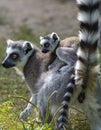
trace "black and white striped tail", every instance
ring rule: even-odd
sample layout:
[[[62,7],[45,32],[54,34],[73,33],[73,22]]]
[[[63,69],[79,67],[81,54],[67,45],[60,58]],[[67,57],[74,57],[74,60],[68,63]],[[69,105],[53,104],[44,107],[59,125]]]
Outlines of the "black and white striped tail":
[[[81,93],[81,97],[80,95],[78,96],[82,99],[82,94],[84,99],[85,98],[84,91],[85,93],[85,89],[89,87],[92,90],[94,88],[96,81],[97,75],[99,71],[99,67],[98,63],[99,57],[98,47],[99,33],[98,29],[99,15],[100,14],[99,7],[99,0],[77,0],[78,8],[79,8],[78,19],[80,23],[79,40],[80,41],[79,46],[77,53],[77,60],[75,68],[75,82],[77,86],[81,86],[83,89]],[[80,101],[82,102],[82,100]]]
[[[58,124],[58,130],[65,130],[66,129],[67,130],[67,125],[68,121],[67,120],[68,116],[68,112],[69,106],[73,92],[75,86],[74,75],[72,75],[68,84],[66,88],[66,93],[65,93],[63,98],[62,107],[59,113]]]
[[[63,104],[63,106],[61,110],[60,111],[60,115],[58,119],[59,123],[58,128],[60,130],[65,130],[67,122],[67,117],[68,109],[71,98],[75,84],[77,85],[75,86],[80,86],[82,87],[82,91],[78,97],[78,100],[82,103],[85,97],[85,89],[89,87],[92,90],[95,86],[96,81],[98,72],[99,72],[99,67],[98,62],[99,58],[98,45],[99,33],[98,29],[99,13],[100,13],[99,8],[99,0],[77,0],[78,8],[79,8],[78,19],[80,23],[79,40],[80,40],[79,47],[77,53],[77,61],[75,67],[75,81],[74,83],[74,79],[71,78],[70,81],[67,86],[67,90],[63,98],[62,106]]]

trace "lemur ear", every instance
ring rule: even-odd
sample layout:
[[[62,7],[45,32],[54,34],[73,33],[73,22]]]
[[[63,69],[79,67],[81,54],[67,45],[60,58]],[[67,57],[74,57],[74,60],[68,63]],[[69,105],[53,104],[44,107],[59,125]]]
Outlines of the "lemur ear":
[[[32,44],[30,42],[26,41],[25,41],[23,45],[24,53],[26,54],[30,51],[32,50]]]
[[[44,39],[42,38],[44,37],[40,36],[40,40]]]
[[[53,41],[59,40],[59,37],[57,33],[53,32],[51,35],[51,38],[55,40]]]
[[[13,40],[9,39],[6,41],[8,46],[12,45],[14,42]]]

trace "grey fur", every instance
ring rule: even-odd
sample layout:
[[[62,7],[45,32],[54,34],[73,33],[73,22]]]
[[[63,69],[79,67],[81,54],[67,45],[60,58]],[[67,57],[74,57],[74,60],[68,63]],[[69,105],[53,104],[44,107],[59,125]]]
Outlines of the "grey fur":
[[[74,62],[76,59],[76,55],[75,53],[77,50],[79,42],[79,39],[77,37],[73,37],[67,38],[63,40],[60,40],[60,38],[56,32],[52,32],[52,33],[47,35],[43,37],[40,37],[40,43],[42,52],[47,53],[51,53],[51,56],[50,56],[53,62],[51,62],[53,63],[49,65],[48,69],[53,69],[51,68],[55,67],[55,64],[58,63],[57,65],[59,69],[57,70],[59,71],[63,71],[61,70],[65,71],[65,69],[68,69],[70,65],[69,63],[72,63],[67,61],[69,60],[66,60],[70,57],[70,55],[74,57],[72,57]],[[67,55],[68,52],[68,57]],[[46,45],[47,43],[47,47]],[[68,58],[66,58],[67,56]],[[56,58],[53,58],[54,57]]]
[[[21,61],[26,64],[19,64],[24,66],[24,74],[26,82],[31,93],[31,97],[30,101],[38,105],[41,110],[41,116],[44,123],[46,108],[47,102],[50,95],[55,91],[56,93],[52,96],[51,101],[50,109],[52,116],[54,113],[61,104],[62,98],[65,92],[66,85],[68,84],[68,80],[70,76],[72,73],[72,67],[74,67],[74,65],[72,65],[76,62],[71,60],[75,60],[72,56],[68,59],[65,60],[67,60],[71,63],[71,67],[67,69],[67,71],[60,73],[56,71],[55,72],[53,67],[51,70],[47,70],[47,66],[50,64],[49,61],[49,54],[44,54],[35,46],[31,44],[32,46],[32,51],[31,49],[27,55],[25,55],[23,54],[24,57],[20,59],[22,59],[26,61],[26,62]],[[87,117],[92,130],[101,130],[101,115],[101,103],[100,101],[101,97],[101,93],[98,91],[101,90],[101,86],[98,81],[99,81],[99,77],[98,80],[94,92],[95,90],[95,96],[91,94],[92,93],[88,90],[86,94],[86,98],[82,105],[80,104],[77,99],[78,95],[81,91],[81,87],[75,88],[71,102],[71,105],[75,105],[77,108],[81,108],[84,112]],[[32,111],[33,110],[33,106],[30,104],[28,104],[26,108],[24,110],[20,115],[20,119],[24,119],[28,117]],[[17,45],[15,49],[13,47],[10,51],[9,54],[13,52],[11,51],[18,50],[18,49]],[[21,44],[21,42],[18,44],[20,45],[22,49],[19,51],[23,50],[23,46],[24,40]],[[4,60],[2,64],[4,65],[4,62],[7,60],[8,56],[8,54],[5,60]],[[13,43],[16,44],[19,42],[19,41],[17,41]],[[8,46],[6,51],[8,50],[9,46]],[[15,65],[17,65],[18,62],[17,61]]]
[[[73,58],[70,54],[69,57],[67,57],[65,56],[68,61],[72,65],[65,72],[61,73],[57,71],[53,67],[51,70],[47,71],[47,69],[50,63],[50,54],[43,54],[37,47],[33,45],[29,42],[25,41],[13,41],[13,44],[9,44],[6,51],[7,52],[7,56],[3,62],[3,66],[6,67],[7,61],[11,61],[8,59],[10,58],[10,54],[14,53],[15,50],[16,52],[16,53],[21,53],[21,57],[20,58],[20,54],[19,55],[18,61],[16,60],[14,65],[16,66],[22,64],[23,66],[23,71],[25,78],[26,83],[27,83],[32,96],[30,100],[31,102],[36,103],[39,107],[41,111],[41,115],[44,122],[45,117],[46,107],[49,96],[55,91],[56,91],[56,93],[51,99],[51,104],[50,109],[52,116],[56,110],[61,104],[62,98],[65,91],[65,87],[68,82],[69,76],[72,72],[73,67],[74,63]],[[26,108],[24,110],[20,115],[20,118],[23,119],[27,117],[31,112],[33,108],[34,107],[30,104],[28,104]],[[32,47],[32,48],[26,55],[25,51],[25,48],[26,44],[24,43],[30,43]],[[10,66],[10,62],[8,67],[13,67],[11,62],[11,66]],[[19,63],[20,62],[24,63],[23,64]],[[59,69],[57,65],[57,70]],[[25,60],[26,62],[22,61]],[[69,54],[68,52],[67,56]],[[62,49],[61,52],[62,54]],[[63,81],[64,79],[64,83]]]

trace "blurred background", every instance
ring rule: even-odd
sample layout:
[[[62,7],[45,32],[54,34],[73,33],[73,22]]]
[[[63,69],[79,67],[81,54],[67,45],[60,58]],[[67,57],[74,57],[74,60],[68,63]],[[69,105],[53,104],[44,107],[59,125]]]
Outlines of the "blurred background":
[[[14,98],[11,96],[20,96],[24,97],[28,99],[30,96],[29,90],[27,88],[25,83],[20,76],[17,75],[14,69],[8,69],[8,70],[2,67],[1,63],[5,56],[6,42],[7,39],[18,40],[28,40],[38,45],[39,47],[39,36],[43,36],[54,31],[58,33],[61,39],[63,39],[66,37],[74,35],[77,36],[78,34],[78,30],[79,28],[77,18],[77,10],[76,1],[74,0],[0,0],[0,130],[33,130],[33,118],[27,122],[23,122],[19,121],[19,113],[23,110],[27,103],[26,102],[21,100],[21,99]],[[74,116],[76,115],[76,112],[72,113],[72,123],[70,121],[70,130],[89,130],[89,127],[87,121],[82,112],[78,111],[78,116]],[[47,124],[44,129],[41,128],[42,123],[39,128],[39,123],[38,121],[38,126],[36,122],[34,128],[37,127],[35,130],[48,130]],[[79,119],[82,118],[81,120]]]
[[[20,25],[26,24],[28,27],[32,29],[35,34],[39,34],[43,35],[43,32],[50,32],[55,31],[61,35],[64,36],[65,34],[65,36],[73,34],[77,31],[77,19],[76,21],[77,12],[76,1],[74,0],[1,0],[0,3],[0,34],[1,38],[3,36],[8,38],[8,34],[11,34],[11,32],[19,28]]]

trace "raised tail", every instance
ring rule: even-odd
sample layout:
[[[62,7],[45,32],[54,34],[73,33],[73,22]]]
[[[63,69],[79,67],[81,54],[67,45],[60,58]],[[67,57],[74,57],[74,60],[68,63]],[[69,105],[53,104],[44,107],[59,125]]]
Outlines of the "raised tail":
[[[99,9],[99,0],[77,0],[78,8],[79,8],[78,19],[80,23],[79,40],[80,41],[79,46],[77,53],[77,60],[75,68],[75,82],[77,86],[81,86],[83,89],[84,90],[89,87],[92,90],[94,88],[96,81],[99,70],[99,65],[98,61],[99,59],[98,42],[99,37],[98,24],[100,12]]]

